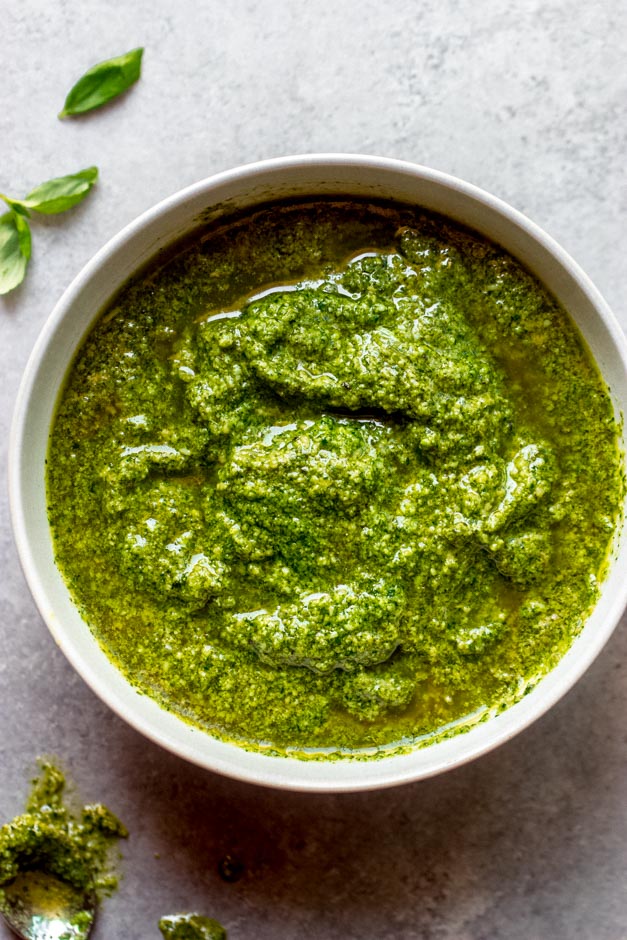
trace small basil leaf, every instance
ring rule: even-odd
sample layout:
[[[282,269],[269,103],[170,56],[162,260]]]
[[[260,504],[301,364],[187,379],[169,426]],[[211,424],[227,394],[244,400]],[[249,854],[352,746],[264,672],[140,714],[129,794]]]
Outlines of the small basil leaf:
[[[22,222],[28,230],[28,222],[13,212],[9,212],[0,217],[0,295],[8,293],[21,283],[25,275],[30,253],[30,232],[27,237],[23,230],[18,227]]]
[[[97,179],[98,171],[97,167],[90,167],[75,174],[52,179],[39,185],[21,201],[22,205],[37,212],[44,214],[58,214],[71,208],[84,199],[91,189]]]
[[[58,118],[85,113],[103,105],[125,91],[140,78],[141,70],[141,62],[144,48],[137,48],[121,56],[100,63],[88,70],[69,92]]]

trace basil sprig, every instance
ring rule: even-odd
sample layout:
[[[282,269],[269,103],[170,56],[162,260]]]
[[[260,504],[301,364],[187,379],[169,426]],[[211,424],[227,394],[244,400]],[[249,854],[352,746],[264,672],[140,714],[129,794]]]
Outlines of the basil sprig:
[[[31,234],[28,220],[32,211],[46,215],[62,213],[70,209],[85,198],[98,178],[98,167],[89,167],[74,174],[49,180],[39,185],[23,198],[19,199],[0,193],[0,197],[10,210],[0,217],[0,295],[5,294],[17,287],[23,280],[31,254]]]
[[[134,84],[140,78],[143,48],[137,48],[117,57],[99,63],[87,71],[73,87],[67,95],[63,109],[59,114],[59,118],[85,113],[103,105],[121,94]]]

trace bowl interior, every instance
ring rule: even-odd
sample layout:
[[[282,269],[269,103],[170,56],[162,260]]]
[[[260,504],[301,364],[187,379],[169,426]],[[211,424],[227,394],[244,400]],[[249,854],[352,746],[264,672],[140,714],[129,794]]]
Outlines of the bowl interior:
[[[291,157],[253,165],[213,177],[167,199],[127,227],[96,255],[65,293],[46,324],[32,354],[19,393],[12,433],[10,463],[10,490],[15,536],[26,576],[41,613],[61,649],[96,693],[127,721],[157,743],[202,766],[241,779],[279,787],[308,790],[351,790],[381,787],[429,776],[478,756],[515,734],[545,711],[575,682],[602,648],[627,603],[627,586],[623,573],[627,565],[627,542],[624,521],[614,540],[612,564],[598,604],[568,653],[530,694],[502,714],[455,737],[409,753],[375,760],[306,761],[249,751],[214,738],[182,721],[133,689],[104,654],[75,607],[54,562],[46,510],[45,467],[48,437],[58,392],[77,349],[102,310],[128,278],[156,254],[203,223],[246,207],[283,198],[316,195],[343,195],[389,199],[420,205],[448,216],[497,241],[541,279],[577,323],[609,387],[617,416],[627,411],[627,354],[623,333],[597,291],[569,256],[535,225],[498,200],[461,181],[422,167],[376,158],[347,156]]]

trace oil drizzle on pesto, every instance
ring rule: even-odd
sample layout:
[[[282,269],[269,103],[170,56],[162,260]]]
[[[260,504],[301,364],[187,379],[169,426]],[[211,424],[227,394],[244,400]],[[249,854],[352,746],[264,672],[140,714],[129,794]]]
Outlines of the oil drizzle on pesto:
[[[278,753],[371,756],[459,731],[518,700],[565,653],[595,601],[623,495],[617,429],[608,394],[574,326],[546,291],[503,249],[441,218],[404,207],[328,201],[266,208],[207,233],[126,288],[88,337],[67,379],[50,442],[48,492],[58,563],[81,610],[108,654],[135,684],[181,716],[219,735]]]

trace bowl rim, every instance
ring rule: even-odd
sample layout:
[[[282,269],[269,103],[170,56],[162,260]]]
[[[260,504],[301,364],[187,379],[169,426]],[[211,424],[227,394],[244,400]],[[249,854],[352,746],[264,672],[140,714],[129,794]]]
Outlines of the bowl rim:
[[[432,182],[477,201],[531,237],[554,258],[586,296],[608,332],[611,344],[627,376],[627,341],[620,324],[593,283],[574,260],[550,235],[512,206],[475,185],[438,170],[398,159],[347,153],[324,153],[286,156],[249,163],[211,175],[166,197],[136,217],[103,245],[72,280],[45,321],[25,367],[15,404],[9,442],[9,500],[14,536],[25,577],[40,613],[57,644],[82,678],[115,713],[150,740],[197,765],[242,781],[284,789],[311,792],[351,792],[389,787],[424,779],[469,762],[505,743],[544,714],[567,693],[595,659],[611,635],[627,605],[627,579],[616,587],[602,624],[575,657],[570,655],[577,641],[528,696],[466,733],[435,744],[415,748],[410,755],[391,755],[372,760],[355,759],[300,761],[290,757],[256,753],[252,771],[238,763],[238,755],[252,753],[236,744],[227,744],[203,731],[198,733],[235,753],[210,759],[199,755],[192,743],[179,743],[125,705],[98,672],[80,657],[71,639],[51,612],[51,605],[30,544],[22,483],[23,462],[27,459],[27,418],[40,363],[60,324],[71,312],[72,306],[102,265],[137,235],[150,230],[153,223],[192,198],[205,194],[211,206],[211,193],[230,182],[247,183],[262,175],[309,167],[380,170]],[[449,748],[447,744],[474,736],[474,747]],[[355,767],[353,777],[337,773],[337,767]],[[434,756],[430,762],[407,760],[429,752]],[[313,772],[291,773],[294,762]],[[184,728],[191,728],[183,719],[177,719]],[[475,734],[481,729],[489,729],[489,733]]]

